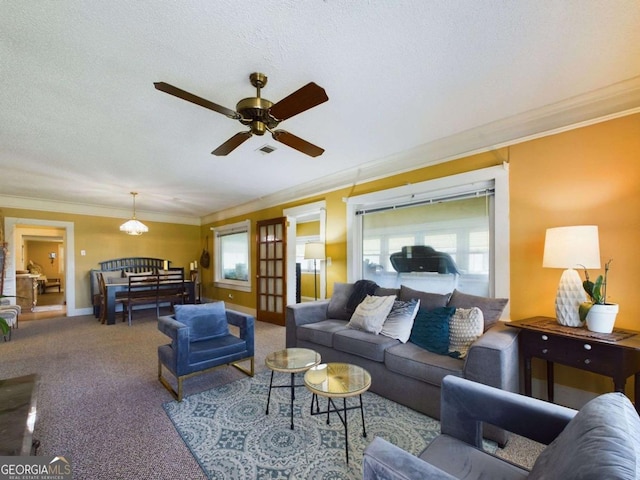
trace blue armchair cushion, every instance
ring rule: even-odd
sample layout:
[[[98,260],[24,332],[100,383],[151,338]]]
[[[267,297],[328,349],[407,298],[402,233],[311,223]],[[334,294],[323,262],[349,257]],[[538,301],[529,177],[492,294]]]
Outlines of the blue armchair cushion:
[[[420,347],[437,354],[448,355],[449,351],[449,322],[455,311],[454,307],[440,307],[432,310],[419,309],[412,328],[409,341]]]
[[[224,302],[218,302],[199,304],[181,304],[175,305],[175,320],[189,327],[190,342],[207,340],[228,335],[229,331]]]
[[[247,348],[246,342],[232,335],[228,335],[220,337],[196,342],[190,344],[189,365],[210,361],[213,359],[222,359],[229,356],[245,352]]]
[[[538,480],[549,478],[577,478],[587,480],[614,479],[640,479],[640,454],[638,440],[640,436],[640,418],[628,398],[621,393],[610,393],[599,396],[585,405],[551,444],[540,454],[533,467],[528,478]]]

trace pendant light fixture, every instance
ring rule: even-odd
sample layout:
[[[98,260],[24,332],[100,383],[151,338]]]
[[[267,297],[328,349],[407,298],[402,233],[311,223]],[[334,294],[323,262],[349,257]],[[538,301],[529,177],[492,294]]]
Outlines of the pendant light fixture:
[[[136,219],[135,198],[138,193],[136,192],[130,192],[133,197],[133,217],[129,220],[120,226],[120,230],[130,235],[140,235],[144,233],[148,232],[148,227]]]

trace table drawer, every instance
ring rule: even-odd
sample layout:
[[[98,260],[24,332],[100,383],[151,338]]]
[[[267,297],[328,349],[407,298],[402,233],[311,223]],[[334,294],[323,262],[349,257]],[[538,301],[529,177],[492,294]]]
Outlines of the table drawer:
[[[617,347],[590,342],[586,339],[560,337],[545,333],[521,331],[521,346],[524,355],[536,357],[550,361],[605,374],[609,373],[618,366],[623,358],[623,351]]]

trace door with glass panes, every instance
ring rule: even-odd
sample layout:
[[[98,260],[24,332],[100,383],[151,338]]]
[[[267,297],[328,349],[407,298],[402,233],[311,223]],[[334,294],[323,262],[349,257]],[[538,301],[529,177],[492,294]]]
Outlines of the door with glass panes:
[[[263,321],[280,325],[285,325],[286,289],[286,217],[271,219],[257,222],[257,319]]]

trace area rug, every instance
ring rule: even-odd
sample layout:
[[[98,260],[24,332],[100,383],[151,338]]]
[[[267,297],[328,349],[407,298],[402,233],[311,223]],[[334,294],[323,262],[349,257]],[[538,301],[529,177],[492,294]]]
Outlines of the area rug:
[[[304,387],[296,387],[294,407],[294,430],[290,430],[290,388],[272,389],[269,414],[265,414],[270,374],[269,370],[250,378],[243,379],[197,394],[186,397],[182,402],[169,402],[163,406],[179,433],[209,479],[237,480],[260,479],[281,480],[358,479],[362,478],[362,459],[364,449],[377,435],[413,454],[419,454],[439,432],[440,422],[367,391],[363,396],[367,438],[362,437],[362,423],[359,410],[348,410],[349,444],[349,464],[345,459],[344,427],[335,413],[331,414],[330,425],[326,425],[326,415],[310,416],[311,393]],[[288,385],[290,375],[275,373],[274,384]],[[357,399],[349,399],[348,406],[357,404]],[[296,383],[302,383],[302,376],[296,376]],[[320,407],[326,406],[326,400],[320,399]]]

